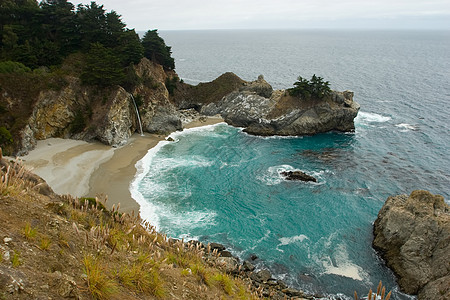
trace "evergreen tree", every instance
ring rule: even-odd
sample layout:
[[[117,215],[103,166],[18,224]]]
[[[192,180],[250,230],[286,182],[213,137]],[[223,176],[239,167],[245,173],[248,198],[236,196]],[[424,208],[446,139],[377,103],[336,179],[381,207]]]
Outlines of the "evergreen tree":
[[[133,28],[132,30],[127,30],[120,34],[115,50],[119,55],[121,60],[122,66],[128,66],[130,63],[135,64],[139,63],[143,56],[144,52],[144,48],[140,42],[138,35]]]
[[[175,69],[175,65],[174,60],[171,56],[171,47],[167,46],[162,38],[158,34],[156,29],[147,31],[142,40],[142,44],[144,48],[144,56],[153,61],[160,64],[165,68],[171,70]]]
[[[86,58],[86,65],[81,76],[82,82],[89,85],[98,85],[104,87],[114,85],[121,84],[125,77],[120,60],[111,49],[105,48],[101,43],[92,43]]]
[[[66,0],[46,0],[41,3],[41,14],[44,37],[42,38],[49,40],[55,44],[59,51],[61,56],[65,56],[79,49],[80,41],[80,36],[78,32],[78,25],[76,15],[74,9],[74,5]]]
[[[105,11],[102,5],[97,5],[96,2],[91,2],[91,5],[84,5],[80,4],[77,8],[77,15],[79,26],[79,33],[82,37],[82,48],[86,51],[92,44],[97,42],[103,45],[108,45],[107,41],[108,41],[107,27]]]

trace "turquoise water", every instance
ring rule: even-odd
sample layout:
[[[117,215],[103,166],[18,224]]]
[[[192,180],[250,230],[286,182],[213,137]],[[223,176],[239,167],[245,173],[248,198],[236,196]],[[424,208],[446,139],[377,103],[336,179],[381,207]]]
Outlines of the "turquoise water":
[[[171,135],[177,142],[162,142],[137,164],[139,171],[131,189],[133,196],[141,205],[141,215],[170,236],[222,243],[243,260],[253,254],[258,256],[258,267],[269,268],[276,276],[295,286],[313,292],[352,295],[353,291],[366,292],[381,280],[396,292],[393,299],[404,299],[408,297],[398,292],[393,275],[383,264],[371,247],[373,221],[388,196],[410,192],[415,189],[427,189],[448,199],[450,166],[447,162],[450,142],[448,118],[450,101],[448,55],[450,48],[446,33],[427,34],[413,33],[393,33],[385,35],[375,32],[365,34],[344,32],[294,32],[301,40],[292,39],[292,32],[283,32],[257,39],[254,32],[227,32],[166,32],[164,37],[173,48],[180,77],[204,79],[221,67],[223,72],[236,68],[275,76],[282,73],[275,82],[284,82],[286,73],[297,77],[297,72],[289,69],[299,61],[293,60],[291,65],[283,64],[285,57],[278,58],[277,68],[262,64],[276,49],[266,49],[269,44],[277,45],[284,36],[284,50],[303,55],[306,69],[322,68],[326,79],[355,91],[355,98],[361,105],[354,133],[329,133],[310,137],[264,138],[247,135],[239,129],[223,124],[188,130]],[[299,169],[319,179],[317,183],[286,182],[280,177],[279,171]],[[199,75],[203,68],[195,67],[200,55],[208,67]],[[189,52],[196,47],[211,49],[208,53]],[[220,62],[213,59],[221,50],[224,58]],[[255,49],[250,54],[242,48]],[[260,61],[250,58],[260,55]]]

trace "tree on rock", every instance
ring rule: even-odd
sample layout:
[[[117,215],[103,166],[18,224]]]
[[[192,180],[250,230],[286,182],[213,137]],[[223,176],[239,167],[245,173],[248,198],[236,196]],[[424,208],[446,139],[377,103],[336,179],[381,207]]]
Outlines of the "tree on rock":
[[[144,56],[153,61],[162,65],[166,69],[172,70],[175,69],[175,65],[174,60],[171,56],[171,47],[167,46],[162,38],[158,34],[156,29],[147,31],[142,40],[142,44],[144,48]]]
[[[319,77],[314,74],[310,80],[308,80],[300,76],[299,76],[297,80],[294,84],[294,88],[288,89],[290,95],[302,98],[303,99],[322,99],[329,95],[331,92],[328,81],[324,81],[322,77]]]

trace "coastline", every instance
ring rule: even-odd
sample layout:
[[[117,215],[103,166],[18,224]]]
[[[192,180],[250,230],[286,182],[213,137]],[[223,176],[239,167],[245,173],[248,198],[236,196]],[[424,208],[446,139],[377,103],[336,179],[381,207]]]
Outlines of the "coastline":
[[[96,142],[88,142],[76,140],[54,138],[38,141],[35,149],[25,156],[21,157],[25,166],[44,179],[57,194],[69,194],[75,197],[85,197],[107,196],[108,200],[106,206],[110,209],[114,203],[116,207],[120,202],[120,211],[130,213],[139,213],[140,205],[132,198],[129,187],[136,174],[135,164],[146,155],[149,150],[157,145],[161,141],[167,136],[147,133],[142,136],[136,133],[128,141],[124,146],[115,149],[109,146]],[[189,121],[183,126],[185,129],[221,123],[223,119],[219,117],[198,117]]]

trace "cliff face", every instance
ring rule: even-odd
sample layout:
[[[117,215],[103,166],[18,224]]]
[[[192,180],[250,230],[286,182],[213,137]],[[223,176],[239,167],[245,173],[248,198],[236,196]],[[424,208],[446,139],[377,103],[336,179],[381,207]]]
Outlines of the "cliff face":
[[[373,247],[378,250],[388,265],[398,276],[398,283],[402,290],[409,294],[418,294],[419,299],[450,299],[450,266],[449,262],[450,246],[450,208],[444,201],[442,196],[432,194],[426,191],[413,191],[410,196],[404,195],[389,197],[379,213],[374,225],[374,236]]]
[[[19,139],[16,154],[21,155],[25,154],[35,146],[37,140],[53,137],[58,137],[91,140],[98,140],[108,145],[119,146],[126,142],[133,133],[139,130],[138,120],[132,98],[123,87],[117,86],[101,89],[83,86],[77,77],[67,76],[63,79],[68,83],[59,90],[44,89],[38,95],[32,107],[30,117],[24,121],[23,128],[15,139]],[[169,94],[165,84],[167,79],[177,75],[172,72],[166,72],[161,65],[156,64],[144,58],[136,67],[136,73],[141,79],[141,83],[135,87],[132,93],[139,98],[139,109],[144,131],[164,134],[183,128],[175,107],[169,99]],[[18,99],[11,99],[12,102],[18,102]]]
[[[207,102],[202,105],[198,104],[200,112],[207,115],[213,115],[220,114],[230,126],[245,127],[244,131],[257,135],[282,135],[286,136],[309,135],[335,130],[345,132],[354,130],[354,120],[359,110],[359,104],[353,101],[353,93],[349,91],[342,92],[332,91],[330,96],[322,100],[305,100],[290,96],[287,91],[279,90],[274,91],[261,75],[255,82],[243,82],[222,98]]]

